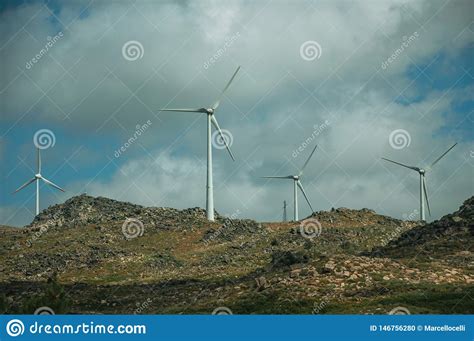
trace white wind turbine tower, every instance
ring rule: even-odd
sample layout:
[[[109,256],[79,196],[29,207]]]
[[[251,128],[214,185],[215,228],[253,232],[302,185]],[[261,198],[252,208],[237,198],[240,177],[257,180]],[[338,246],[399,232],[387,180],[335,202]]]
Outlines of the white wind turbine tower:
[[[297,188],[300,189],[308,204],[312,212],[314,212],[313,208],[306,194],[302,184],[300,180],[303,174],[304,169],[308,164],[316,149],[318,145],[316,145],[301,169],[298,175],[278,176],[265,176],[261,178],[282,179],[292,179],[293,181],[294,206],[294,221],[298,221],[298,201]]]
[[[425,174],[437,163],[452,149],[458,144],[456,143],[453,145],[439,157],[429,166],[425,169],[419,167],[411,166],[406,165],[386,158],[382,158],[382,159],[406,168],[411,169],[419,173],[420,185],[419,184],[420,191],[419,196],[420,194],[420,220],[425,222],[425,199],[428,210],[429,215],[431,216],[430,208],[427,191],[426,185]]]
[[[240,70],[240,66],[239,66],[221,93],[218,99],[210,108],[203,108],[191,109],[187,108],[183,109],[173,109],[165,108],[160,111],[186,112],[197,113],[203,113],[207,114],[207,176],[206,199],[206,205],[207,219],[210,221],[214,221],[214,212],[213,189],[212,162],[212,146],[211,142],[212,136],[212,130],[211,123],[216,128],[232,160],[235,161],[234,155],[232,153],[228,144],[225,136],[224,136],[215,116],[215,112],[219,105],[226,91],[227,91],[239,70]]]
[[[40,150],[41,149],[37,148],[37,172],[34,177],[34,178],[30,180],[21,186],[13,192],[13,194],[20,191],[21,190],[26,187],[30,184],[36,181],[36,215],[38,215],[40,210],[39,184],[40,180],[44,181],[47,184],[62,191],[62,193],[66,191],[60,187],[49,180],[45,178],[41,175],[41,157]]]

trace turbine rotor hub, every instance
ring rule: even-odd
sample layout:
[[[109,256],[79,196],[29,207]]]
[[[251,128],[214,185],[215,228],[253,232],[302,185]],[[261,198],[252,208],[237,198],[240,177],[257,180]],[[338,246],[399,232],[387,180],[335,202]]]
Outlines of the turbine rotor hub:
[[[298,179],[299,181],[299,176],[293,176],[293,179],[297,181]]]
[[[34,175],[36,176],[35,177],[36,179],[40,179],[41,178],[41,174],[39,173]]]
[[[425,174],[425,170],[423,169],[419,169],[419,173],[423,175]]]
[[[214,113],[214,109],[210,108],[209,108],[205,110],[207,111],[207,113],[211,115]]]

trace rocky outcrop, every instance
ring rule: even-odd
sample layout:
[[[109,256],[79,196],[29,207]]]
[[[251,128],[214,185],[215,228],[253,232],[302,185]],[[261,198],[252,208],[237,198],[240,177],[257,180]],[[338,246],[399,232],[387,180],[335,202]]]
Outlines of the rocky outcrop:
[[[390,217],[378,214],[373,210],[365,208],[358,210],[341,207],[342,208],[333,208],[329,211],[323,211],[315,212],[304,220],[316,219],[323,225],[329,225],[332,227],[342,227],[346,226],[355,227],[361,227],[377,225],[380,226],[400,226],[401,221],[397,219]],[[405,220],[404,224],[411,227],[418,223]]]
[[[393,240],[384,247],[375,248],[371,254],[375,256],[406,257],[410,257],[416,255],[423,255],[432,258],[443,258],[449,255],[469,255],[472,261],[474,253],[474,196],[465,201],[458,211],[444,216],[440,219],[429,224],[419,226],[412,229],[401,234],[399,238]]]
[[[46,225],[53,227],[78,227],[88,225],[98,225],[117,222],[121,223],[128,219],[139,219],[144,225],[166,228],[177,227],[198,221],[204,222],[206,217],[205,210],[198,208],[190,208],[182,210],[160,207],[145,207],[126,202],[119,201],[102,197],[94,197],[83,194],[83,195],[73,197],[62,204],[58,204],[50,207],[40,213],[28,227],[40,227]]]

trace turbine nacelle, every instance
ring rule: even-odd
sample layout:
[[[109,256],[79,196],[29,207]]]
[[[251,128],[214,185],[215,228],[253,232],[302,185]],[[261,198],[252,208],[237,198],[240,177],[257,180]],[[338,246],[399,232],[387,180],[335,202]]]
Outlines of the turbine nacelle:
[[[301,179],[304,170],[308,164],[314,153],[317,147],[317,144],[310,154],[300,171],[298,175],[276,176],[265,176],[262,178],[293,180],[294,196],[294,220],[298,222],[298,199],[297,192],[299,188],[312,212],[315,212],[306,193],[302,184]]]
[[[389,162],[418,172],[420,176],[420,220],[423,221],[425,220],[425,215],[424,211],[425,201],[427,206],[429,215],[431,215],[429,202],[428,197],[426,182],[425,174],[431,170],[433,166],[439,162],[447,153],[457,145],[457,143],[455,143],[432,163],[427,167],[425,169],[413,166],[408,165],[395,161],[385,158],[381,158],[384,160]]]
[[[240,69],[240,65],[234,73],[224,88],[216,101],[211,107],[207,108],[202,107],[200,108],[183,108],[179,109],[173,108],[165,108],[160,110],[163,111],[181,112],[196,113],[203,113],[207,114],[207,175],[206,198],[206,213],[208,221],[214,221],[214,210],[213,189],[212,182],[213,184],[212,171],[212,126],[214,126],[221,138],[224,145],[233,161],[235,161],[235,158],[225,137],[219,125],[216,117],[214,114],[224,96],[234,79]]]
[[[13,194],[18,192],[20,191],[29,185],[35,182],[36,182],[36,215],[40,214],[39,213],[40,206],[39,197],[39,182],[40,180],[44,182],[48,185],[53,187],[63,192],[64,192],[64,189],[63,189],[51,181],[43,177],[41,173],[41,155],[40,150],[37,146],[37,171],[34,175],[34,177],[25,183],[14,191]]]

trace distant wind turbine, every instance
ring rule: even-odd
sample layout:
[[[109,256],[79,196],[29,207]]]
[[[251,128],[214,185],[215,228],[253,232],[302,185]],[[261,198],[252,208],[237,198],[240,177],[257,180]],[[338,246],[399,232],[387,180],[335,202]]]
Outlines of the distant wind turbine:
[[[47,184],[63,192],[65,192],[65,190],[60,187],[49,180],[45,178],[41,175],[41,157],[40,150],[41,149],[37,148],[37,172],[34,177],[34,178],[30,180],[21,186],[12,193],[14,194],[18,192],[29,185],[30,184],[36,181],[36,215],[38,215],[40,210],[39,186],[39,181],[41,180],[45,182]]]
[[[431,216],[430,207],[428,198],[426,182],[425,178],[425,174],[437,163],[452,149],[458,144],[456,143],[453,145],[439,157],[426,169],[420,168],[421,167],[409,166],[392,160],[385,158],[381,158],[384,160],[415,171],[419,172],[420,186],[420,220],[425,222],[425,200],[426,198],[426,203],[428,210],[429,215]]]
[[[287,204],[286,200],[282,203],[284,204],[283,207],[283,222],[286,222],[287,220]]]
[[[311,204],[300,180],[303,174],[304,169],[308,164],[316,149],[318,145],[316,145],[301,169],[298,175],[278,176],[265,176],[261,178],[282,179],[292,179],[293,181],[294,206],[294,220],[298,222],[298,203],[297,188],[300,189],[308,204],[312,212],[314,212],[313,208]]]
[[[186,112],[199,113],[203,113],[207,114],[207,176],[206,199],[206,205],[207,219],[210,221],[214,221],[214,212],[213,189],[212,162],[212,147],[211,143],[212,135],[212,130],[211,123],[216,128],[232,160],[235,161],[234,156],[220,127],[215,116],[215,112],[229,87],[240,69],[240,66],[239,66],[221,93],[218,99],[210,108],[203,108],[191,109],[187,108],[183,109],[173,109],[165,108],[160,111]]]

